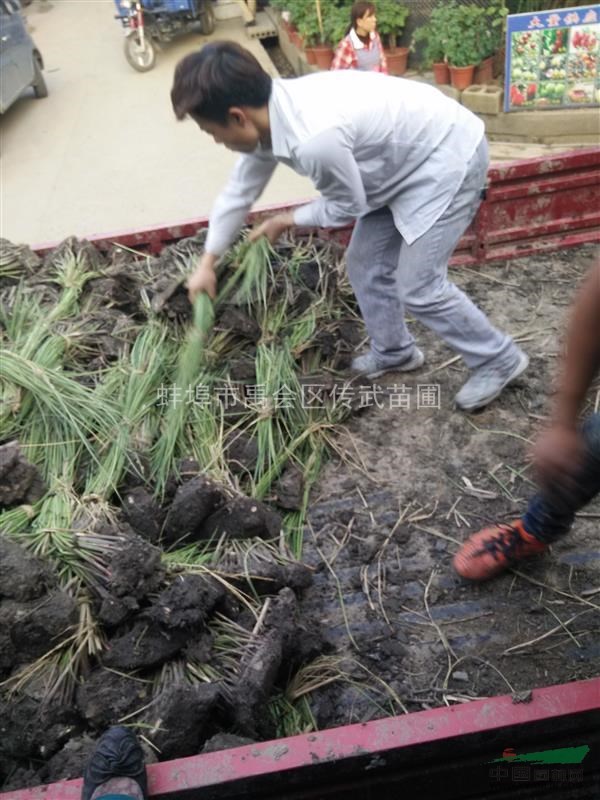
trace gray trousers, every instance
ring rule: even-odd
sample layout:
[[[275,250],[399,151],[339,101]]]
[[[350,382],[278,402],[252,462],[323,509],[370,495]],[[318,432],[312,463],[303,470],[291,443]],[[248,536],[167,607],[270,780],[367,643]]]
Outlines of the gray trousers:
[[[371,348],[379,367],[390,366],[409,358],[414,346],[414,339],[407,328],[404,319],[404,309],[437,334],[456,352],[462,356],[467,366],[472,369],[494,360],[512,356],[513,340],[493,327],[487,318],[460,289],[448,280],[447,269],[450,257],[462,235],[476,214],[486,179],[488,163],[488,148],[485,136],[468,165],[465,179],[449,206],[431,229],[409,246],[396,228],[389,208],[385,207],[360,218],[356,223],[346,255],[348,275],[356,296],[371,342]]]

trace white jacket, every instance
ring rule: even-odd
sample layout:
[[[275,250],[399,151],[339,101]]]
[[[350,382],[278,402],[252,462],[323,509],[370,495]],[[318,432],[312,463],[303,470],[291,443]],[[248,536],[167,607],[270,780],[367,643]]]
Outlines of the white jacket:
[[[449,205],[464,179],[467,165],[484,135],[484,123],[466,108],[425,83],[375,73],[350,70],[323,72],[292,79],[275,79],[268,104],[272,145],[270,150],[259,149],[240,158],[228,183],[217,199],[211,214],[205,250],[220,256],[235,239],[252,205],[261,194],[279,161],[287,164],[300,174],[310,177],[321,194],[319,198],[294,210],[294,222],[302,226],[339,227],[383,206],[390,206],[397,229],[409,245],[429,230]]]

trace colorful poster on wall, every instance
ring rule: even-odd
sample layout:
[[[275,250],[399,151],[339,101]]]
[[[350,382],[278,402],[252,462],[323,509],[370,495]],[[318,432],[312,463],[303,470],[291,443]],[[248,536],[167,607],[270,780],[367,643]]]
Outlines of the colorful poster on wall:
[[[588,107],[600,105],[600,4],[527,14],[509,15],[507,21],[505,111],[538,110],[561,108]]]

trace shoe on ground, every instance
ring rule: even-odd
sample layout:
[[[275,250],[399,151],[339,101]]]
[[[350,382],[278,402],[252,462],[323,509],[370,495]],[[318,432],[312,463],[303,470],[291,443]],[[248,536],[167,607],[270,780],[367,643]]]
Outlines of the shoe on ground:
[[[351,370],[356,373],[370,379],[376,378],[385,373],[390,372],[406,372],[415,370],[422,366],[425,360],[424,354],[419,349],[415,347],[410,357],[397,364],[383,367],[379,364],[371,351],[368,352],[354,358],[351,364]]]
[[[453,565],[456,572],[464,578],[474,581],[484,581],[497,575],[521,559],[540,554],[547,550],[547,545],[525,531],[521,519],[508,524],[496,525],[486,528],[471,536],[454,556]]]
[[[99,740],[85,770],[81,800],[91,800],[92,796],[97,789],[115,778],[130,778],[138,785],[145,800],[148,798],[147,782],[143,752],[136,736],[131,729],[120,726],[116,726],[107,730]]]
[[[466,411],[472,411],[484,407],[500,395],[504,388],[523,373],[527,369],[529,362],[528,356],[519,348],[515,348],[515,354],[511,359],[500,364],[491,363],[476,369],[455,397],[455,402],[458,407]]]

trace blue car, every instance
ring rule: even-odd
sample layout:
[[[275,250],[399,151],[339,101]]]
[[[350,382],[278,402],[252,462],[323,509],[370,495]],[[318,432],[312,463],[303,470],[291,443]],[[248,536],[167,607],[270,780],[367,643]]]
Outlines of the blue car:
[[[32,87],[36,98],[46,97],[48,92],[43,73],[43,59],[27,31],[18,0],[0,0],[0,113],[4,113],[26,88]]]

